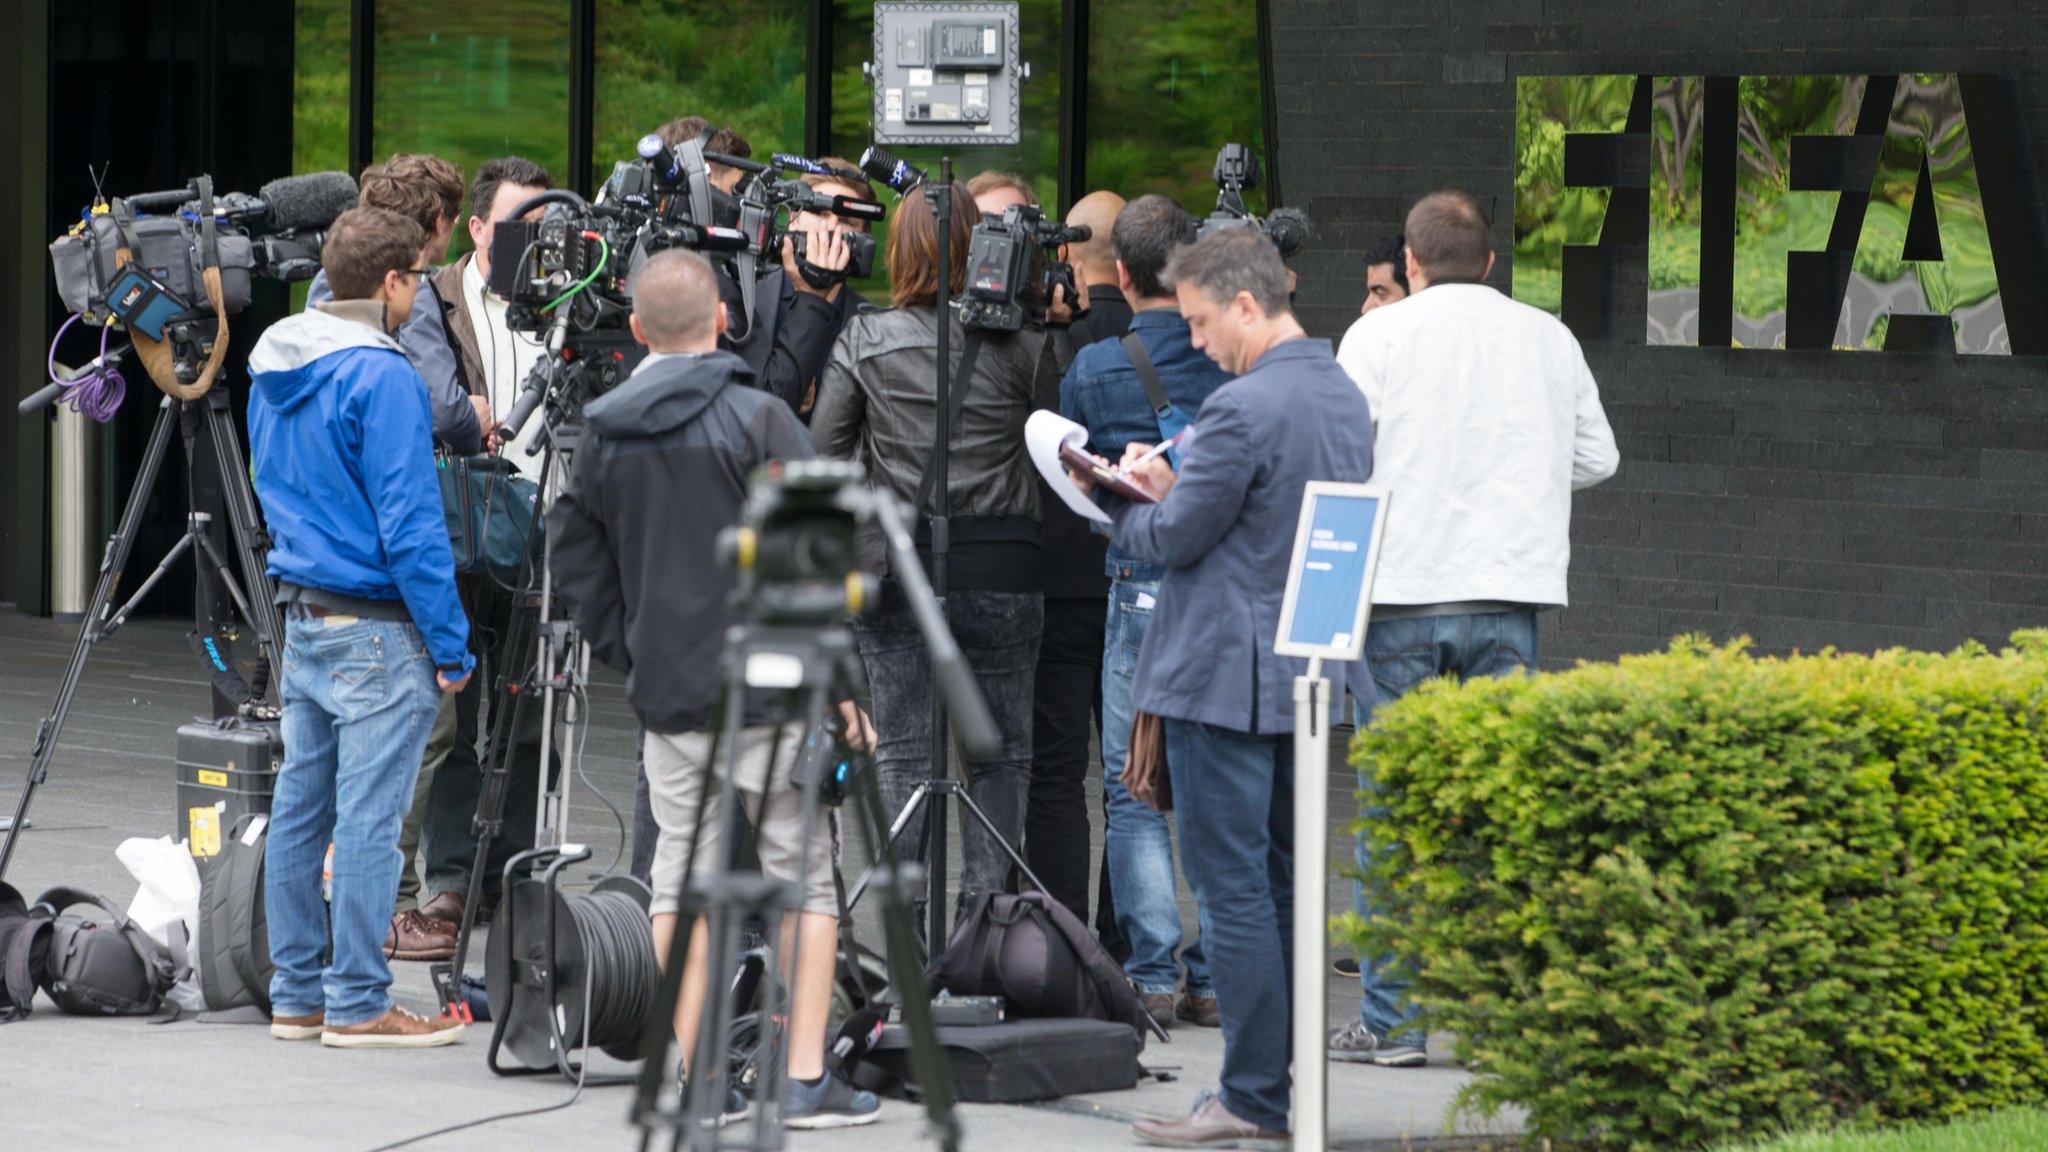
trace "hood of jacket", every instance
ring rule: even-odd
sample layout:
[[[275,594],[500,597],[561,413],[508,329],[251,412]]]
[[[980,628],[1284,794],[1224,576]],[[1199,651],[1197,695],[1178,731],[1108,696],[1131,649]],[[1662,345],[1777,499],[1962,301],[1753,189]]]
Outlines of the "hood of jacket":
[[[660,436],[683,426],[700,416],[723,389],[735,383],[748,384],[755,374],[740,357],[730,352],[721,351],[663,360],[640,369],[610,392],[587,405],[586,415],[590,428],[605,437],[613,439]]]
[[[378,326],[383,316],[382,305],[374,301],[329,301],[292,315],[268,328],[249,357],[253,386],[276,408],[285,413],[304,403],[317,389],[321,375],[306,370],[315,362],[334,353],[357,348],[384,348],[404,356],[403,346]]]

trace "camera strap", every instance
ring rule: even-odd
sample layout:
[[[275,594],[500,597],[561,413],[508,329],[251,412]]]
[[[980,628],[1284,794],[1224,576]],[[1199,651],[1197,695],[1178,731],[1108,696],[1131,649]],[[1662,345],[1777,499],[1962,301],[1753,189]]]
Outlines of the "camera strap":
[[[948,429],[956,429],[964,410],[965,398],[982,344],[982,332],[978,329],[968,331],[963,345],[959,368],[951,377]],[[937,479],[935,446],[933,457],[928,460],[912,505],[915,515],[924,517],[927,503],[933,492]]]
[[[1139,334],[1134,331],[1125,334],[1121,339],[1121,343],[1131,362],[1153,412],[1162,442],[1169,440],[1186,426],[1187,422],[1178,416]],[[1176,451],[1169,449],[1169,461],[1177,468],[1179,463]]]
[[[228,350],[229,332],[219,266],[212,180],[207,175],[193,181],[198,203],[198,255],[207,308],[213,314],[215,332],[207,356],[189,383],[179,379],[176,370],[176,354],[169,341],[151,338],[146,334],[130,328],[131,344],[153,382],[168,395],[185,402],[199,399],[211,389],[221,369]],[[125,200],[116,199],[113,210],[125,246],[116,255],[119,264],[134,263],[133,214]]]

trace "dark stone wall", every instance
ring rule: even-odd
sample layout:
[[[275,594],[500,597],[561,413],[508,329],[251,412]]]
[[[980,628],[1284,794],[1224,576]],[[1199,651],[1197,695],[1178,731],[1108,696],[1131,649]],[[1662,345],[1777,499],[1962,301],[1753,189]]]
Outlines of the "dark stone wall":
[[[1996,644],[2016,628],[2048,626],[2048,358],[1666,348],[1591,342],[1585,348],[1624,456],[1619,476],[1580,498],[1574,510],[1571,608],[1545,620],[1546,665],[1657,648],[1682,631],[1753,637],[1759,650],[1945,648],[1972,637]],[[1715,75],[1947,71],[1992,73],[2003,79],[2036,247],[2047,234],[2038,175],[2048,171],[2048,2],[2001,0],[1269,0],[1280,156],[1288,202],[1309,212],[1319,231],[1313,250],[1299,258],[1304,320],[1315,334],[1340,338],[1362,295],[1361,251],[1376,238],[1396,231],[1413,199],[1440,186],[1464,187],[1492,203],[1505,287],[1513,195],[1514,78],[1523,75],[1613,73]]]

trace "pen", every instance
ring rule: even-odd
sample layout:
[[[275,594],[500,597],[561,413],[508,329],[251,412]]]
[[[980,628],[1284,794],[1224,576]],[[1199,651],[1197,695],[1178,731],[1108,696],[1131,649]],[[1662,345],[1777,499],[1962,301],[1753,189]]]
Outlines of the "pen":
[[[1116,470],[1116,474],[1119,479],[1128,478],[1136,468],[1167,452],[1179,443],[1194,425],[1189,425],[1176,434],[1148,451],[1139,458]]]

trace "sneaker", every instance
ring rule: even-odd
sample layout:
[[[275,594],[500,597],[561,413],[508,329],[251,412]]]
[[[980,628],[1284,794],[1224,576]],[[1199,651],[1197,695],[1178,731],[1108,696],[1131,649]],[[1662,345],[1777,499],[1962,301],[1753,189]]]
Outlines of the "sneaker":
[[[856,1089],[837,1076],[828,1073],[818,1081],[807,1083],[791,1078],[788,1084],[782,1122],[787,1128],[799,1130],[817,1130],[866,1125],[874,1122],[879,1116],[879,1101],[872,1092]]]
[[[324,1027],[324,1011],[317,1011],[309,1014],[273,1016],[270,1025],[270,1033],[273,1038],[289,1041],[315,1040],[321,1037]]]
[[[1426,1049],[1413,1045],[1388,1044],[1375,1035],[1358,1019],[1342,1028],[1334,1031],[1329,1036],[1328,1053],[1331,1061],[1370,1064],[1382,1067],[1419,1067],[1427,1064]]]
[[[427,1048],[453,1044],[465,1030],[462,1022],[448,1017],[426,1018],[394,1004],[384,1015],[352,1026],[325,1026],[320,1036],[322,1047],[341,1048]]]
[[[744,1120],[751,1114],[752,1106],[751,1102],[744,1092],[736,1086],[729,1085],[726,1104],[717,1121],[717,1127],[723,1128]],[[686,1081],[678,1080],[677,1103],[679,1113],[687,1107],[685,1102],[688,1086]]]
[[[1354,979],[1360,976],[1360,966],[1357,958],[1347,957],[1335,959],[1332,964],[1332,970],[1337,975]]]

